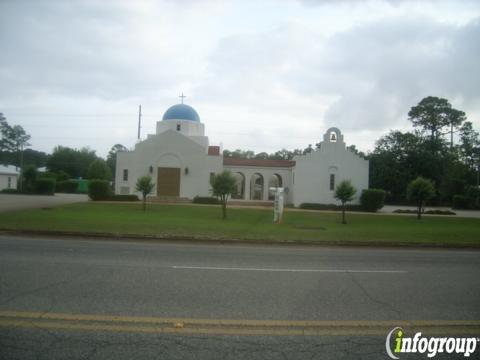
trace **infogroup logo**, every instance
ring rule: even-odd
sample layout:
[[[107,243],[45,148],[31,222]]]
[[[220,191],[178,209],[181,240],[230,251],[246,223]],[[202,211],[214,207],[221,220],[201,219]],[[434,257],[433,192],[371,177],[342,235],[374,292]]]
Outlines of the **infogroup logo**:
[[[405,337],[403,329],[400,327],[396,327],[388,333],[386,340],[386,352],[391,359],[400,359],[400,354],[405,353],[415,353],[424,354],[426,353],[428,358],[434,358],[438,353],[457,354],[463,354],[464,357],[468,357],[475,352],[477,345],[480,339],[474,337],[466,338],[442,337],[422,337],[422,332],[417,332],[413,337]],[[392,345],[392,335],[396,336]]]

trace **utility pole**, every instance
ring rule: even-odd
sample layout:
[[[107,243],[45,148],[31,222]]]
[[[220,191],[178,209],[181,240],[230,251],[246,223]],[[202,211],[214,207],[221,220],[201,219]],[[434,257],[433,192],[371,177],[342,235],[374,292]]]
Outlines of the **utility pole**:
[[[22,176],[23,168],[23,157],[24,159],[23,152],[23,144],[21,144],[20,147],[20,169],[19,184],[18,184],[20,189],[19,189],[21,193],[23,190],[23,180]]]
[[[141,105],[139,105],[138,122],[138,130],[137,139],[140,140],[141,123],[141,115],[142,117],[141,109]]]

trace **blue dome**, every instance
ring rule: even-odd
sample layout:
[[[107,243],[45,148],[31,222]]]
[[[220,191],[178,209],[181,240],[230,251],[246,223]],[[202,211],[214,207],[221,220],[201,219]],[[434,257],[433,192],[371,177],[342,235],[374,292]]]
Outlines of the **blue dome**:
[[[162,120],[188,120],[192,121],[201,122],[198,113],[191,107],[185,104],[178,104],[170,107],[165,113]]]

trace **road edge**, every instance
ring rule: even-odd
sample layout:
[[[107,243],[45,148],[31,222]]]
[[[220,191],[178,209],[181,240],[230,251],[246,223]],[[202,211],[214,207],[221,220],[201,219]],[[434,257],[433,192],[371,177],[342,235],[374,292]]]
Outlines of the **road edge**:
[[[159,234],[155,235],[137,234],[107,233],[46,230],[22,230],[0,229],[0,235],[22,236],[23,235],[56,238],[81,238],[89,240],[132,241],[151,242],[173,242],[199,244],[246,245],[306,246],[319,247],[325,246],[332,247],[361,247],[384,248],[409,248],[463,249],[480,250],[480,244],[468,244],[464,243],[456,244],[434,243],[421,243],[381,241],[376,240],[370,241],[322,240],[317,242],[304,240],[282,240],[260,239],[251,240],[245,239],[232,239],[220,237],[216,238],[212,237],[199,237],[169,234]]]

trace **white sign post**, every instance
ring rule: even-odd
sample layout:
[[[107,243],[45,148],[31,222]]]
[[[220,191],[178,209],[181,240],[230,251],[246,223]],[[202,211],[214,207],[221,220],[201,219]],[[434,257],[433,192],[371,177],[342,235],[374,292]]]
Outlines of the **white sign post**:
[[[284,189],[282,188],[270,188],[270,190],[275,192],[274,209],[274,223],[281,223],[283,214],[284,200]]]

